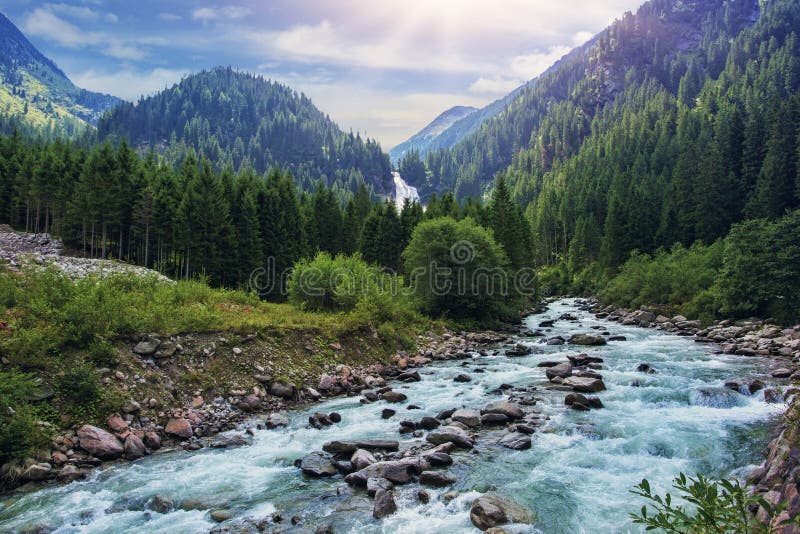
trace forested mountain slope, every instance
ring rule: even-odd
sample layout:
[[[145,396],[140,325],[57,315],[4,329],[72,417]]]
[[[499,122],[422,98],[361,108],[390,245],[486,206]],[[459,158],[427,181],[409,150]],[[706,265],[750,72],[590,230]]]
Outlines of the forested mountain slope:
[[[226,167],[236,170],[252,168],[261,173],[276,165],[291,170],[299,186],[306,190],[313,190],[321,178],[337,192],[355,192],[360,183],[367,183],[378,192],[388,193],[392,184],[389,161],[377,142],[352,133],[345,133],[326,115],[316,108],[308,98],[283,85],[228,68],[220,67],[188,76],[172,87],[138,102],[119,106],[102,119],[98,126],[99,139],[125,139],[142,151],[153,149],[162,154],[172,163],[180,164],[190,150],[202,157],[206,157],[219,169]]]
[[[477,109],[469,106],[454,106],[439,115],[421,130],[402,143],[396,146],[389,151],[391,162],[396,165],[399,160],[408,153],[412,151],[416,151],[423,156],[429,151],[432,144],[455,123],[477,111]]]
[[[459,198],[480,196],[496,173],[511,164],[513,157],[521,150],[532,149],[539,154],[538,166],[546,171],[559,159],[574,154],[590,131],[592,119],[625,95],[628,90],[656,83],[674,95],[690,93],[697,90],[705,77],[716,78],[725,66],[730,39],[755,21],[759,12],[757,0],[652,0],[641,7],[636,14],[628,13],[591,41],[573,51],[520,92],[500,114],[482,124],[478,130],[450,149],[430,153],[425,160],[432,175],[425,191],[454,190]]]
[[[2,118],[0,125],[4,130],[13,123],[26,124],[41,128],[59,128],[65,133],[71,133],[86,123],[94,124],[101,114],[111,107],[121,102],[117,97],[91,92],[76,87],[54,62],[39,52],[7,17],[0,13],[0,114]]]

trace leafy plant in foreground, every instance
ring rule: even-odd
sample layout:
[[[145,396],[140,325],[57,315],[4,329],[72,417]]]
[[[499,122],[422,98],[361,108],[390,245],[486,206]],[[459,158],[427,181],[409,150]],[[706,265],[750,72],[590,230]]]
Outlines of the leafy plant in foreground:
[[[681,499],[690,506],[677,505],[671,494],[667,493],[663,496],[653,493],[648,480],[644,479],[631,492],[650,501],[650,505],[643,505],[639,514],[630,514],[633,523],[643,525],[647,531],[659,530],[669,533],[700,533],[739,534],[762,533],[770,534],[789,524],[800,524],[800,518],[791,518],[774,524],[774,518],[778,517],[786,506],[782,503],[774,507],[760,496],[751,494],[738,481],[722,479],[716,482],[699,474],[695,478],[681,473],[673,479],[673,487],[679,492]],[[751,507],[763,506],[769,519],[768,523],[762,525],[750,511]]]

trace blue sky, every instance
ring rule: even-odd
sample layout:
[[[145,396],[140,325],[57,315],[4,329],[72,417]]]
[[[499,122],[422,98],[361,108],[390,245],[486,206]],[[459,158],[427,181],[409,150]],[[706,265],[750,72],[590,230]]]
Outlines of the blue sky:
[[[627,10],[635,10],[642,0],[419,0],[287,0],[216,2],[177,0],[55,0],[51,2],[0,0],[0,8],[44,54],[53,59],[78,86],[133,100],[177,82],[185,74],[218,65],[229,65],[283,82],[304,93],[343,127],[377,138],[386,150],[415,133],[442,111],[454,105],[485,106],[541,72],[570,49],[581,44]]]

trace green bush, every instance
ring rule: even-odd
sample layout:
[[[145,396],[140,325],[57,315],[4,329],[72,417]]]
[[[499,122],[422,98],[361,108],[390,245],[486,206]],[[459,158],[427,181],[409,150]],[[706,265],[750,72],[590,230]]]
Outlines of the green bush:
[[[670,251],[659,251],[653,255],[634,253],[630,257],[600,293],[601,300],[625,307],[636,308],[644,305],[659,307],[667,312],[682,313],[689,316],[710,320],[717,315],[717,303],[714,294],[714,285],[722,264],[723,242],[719,241],[709,246],[697,242],[688,249],[677,243]]]
[[[94,405],[101,398],[101,388],[99,378],[95,370],[90,364],[83,362],[74,363],[63,375],[57,377],[56,382],[56,388],[60,397],[64,400],[68,401],[73,404],[88,406]]]
[[[38,385],[30,375],[14,371],[1,371],[0,376],[0,464],[4,460],[26,456],[30,454],[47,443],[48,437],[39,425],[30,404],[30,400]]]
[[[679,496],[688,506],[678,504],[671,494],[667,493],[663,496],[653,493],[648,481],[644,479],[631,492],[642,497],[648,501],[648,505],[643,505],[639,513],[630,515],[633,523],[643,525],[647,531],[656,530],[677,534],[744,534],[777,532],[779,527],[791,524],[800,526],[800,518],[795,517],[773,526],[772,519],[778,517],[786,505],[772,506],[762,498],[750,493],[735,480],[725,480],[713,481],[701,475],[694,478],[680,473],[673,481],[673,486],[678,492]],[[762,506],[770,519],[768,526],[756,520],[750,510]]]
[[[327,252],[320,252],[311,260],[305,259],[298,262],[293,269],[288,285],[290,303],[309,310],[342,311],[353,311],[362,301],[362,306],[378,306],[386,298],[397,292],[399,282],[397,278],[383,272],[380,268],[368,264],[361,258],[360,254],[348,255],[341,254],[333,257]]]
[[[451,318],[484,321],[495,321],[514,317],[519,311],[526,296],[515,288],[513,273],[508,270],[508,260],[503,250],[493,239],[491,232],[477,225],[470,217],[457,222],[448,216],[420,223],[415,229],[409,244],[403,254],[404,264],[414,300],[421,311],[431,316],[444,315]]]

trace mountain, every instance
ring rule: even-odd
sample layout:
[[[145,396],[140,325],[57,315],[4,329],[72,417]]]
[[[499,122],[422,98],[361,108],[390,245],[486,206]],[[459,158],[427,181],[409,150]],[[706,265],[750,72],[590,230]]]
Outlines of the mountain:
[[[54,123],[66,123],[74,126],[87,123],[94,124],[105,111],[121,102],[118,98],[108,95],[86,91],[75,86],[57,65],[38,51],[9,19],[0,12],[0,114],[6,118],[13,117],[23,123],[41,127]]]
[[[226,167],[233,169],[252,168],[261,173],[276,165],[291,171],[297,183],[305,190],[315,190],[321,177],[336,192],[356,192],[361,182],[370,185],[376,193],[387,194],[394,190],[389,160],[376,141],[343,131],[305,96],[284,85],[226,67],[218,67],[188,76],[174,86],[138,102],[122,104],[103,117],[98,124],[98,138],[114,140],[126,139],[141,152],[153,150],[165,156],[168,161],[179,165],[191,151],[206,157],[219,169]]]
[[[399,160],[407,153],[411,151],[417,151],[422,158],[427,153],[432,142],[456,122],[468,116],[477,111],[477,108],[466,106],[455,106],[442,113],[420,131],[402,143],[396,146],[389,151],[389,155],[392,163],[396,165]]]
[[[702,75],[717,76],[724,65],[727,46],[725,41],[756,22],[759,11],[757,0],[653,0],[646,3],[634,14],[628,13],[586,44],[577,48],[535,80],[519,90],[494,117],[481,123],[478,128],[452,147],[429,153],[425,161],[432,176],[422,188],[423,194],[439,191],[454,190],[459,198],[482,196],[495,174],[511,165],[518,151],[538,145],[545,147],[541,162],[547,169],[555,160],[574,154],[590,131],[589,126],[593,118],[607,110],[631,87],[655,81],[676,96],[681,80],[692,65]],[[562,146],[551,146],[550,138],[563,133],[554,129],[562,126],[566,128]],[[554,119],[560,114],[568,114],[573,121],[564,125]]]

